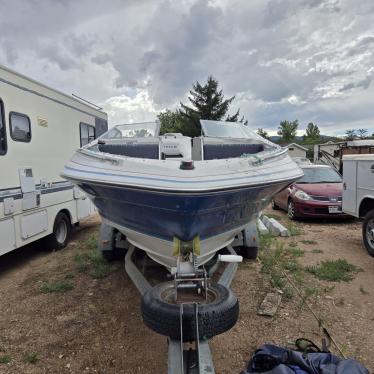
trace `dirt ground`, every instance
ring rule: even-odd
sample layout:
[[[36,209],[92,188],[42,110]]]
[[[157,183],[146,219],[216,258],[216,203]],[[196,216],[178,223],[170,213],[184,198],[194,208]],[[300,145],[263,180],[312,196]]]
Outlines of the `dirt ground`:
[[[66,249],[55,252],[44,251],[40,244],[19,249],[0,258],[0,356],[7,356],[11,362],[0,364],[0,373],[167,373],[167,343],[166,338],[156,334],[143,325],[140,315],[140,296],[127,276],[122,263],[118,264],[107,276],[96,278],[77,265],[77,259],[83,243],[98,230],[99,218],[95,217],[86,221],[74,232],[71,243]],[[298,223],[301,234],[293,237],[277,239],[287,245],[292,241],[305,253],[299,260],[302,265],[315,264],[322,260],[343,258],[362,269],[351,282],[314,282],[318,286],[324,284],[330,286],[329,291],[318,294],[309,301],[317,314],[322,316],[332,335],[347,356],[355,357],[370,369],[374,370],[374,357],[371,350],[374,345],[374,291],[371,287],[374,283],[374,260],[364,250],[361,240],[361,224],[355,221],[330,223],[318,221]],[[241,264],[233,282],[232,287],[240,301],[240,317],[235,327],[228,332],[212,339],[211,344],[217,374],[238,373],[243,370],[253,351],[263,343],[270,342],[285,345],[299,337],[307,337],[320,344],[322,334],[315,319],[296,295],[290,299],[282,298],[282,303],[274,318],[263,317],[256,314],[258,306],[269,289],[259,261],[246,261]],[[67,280],[72,289],[59,293],[41,293],[41,287],[44,283],[57,280]],[[268,211],[279,216],[282,223],[288,223],[285,213]],[[33,352],[36,360],[29,359]],[[301,242],[308,239],[309,244]]]

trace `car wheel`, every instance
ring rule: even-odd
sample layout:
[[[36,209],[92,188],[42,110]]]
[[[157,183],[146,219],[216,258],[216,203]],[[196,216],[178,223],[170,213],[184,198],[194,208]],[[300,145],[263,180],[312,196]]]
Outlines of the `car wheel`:
[[[366,215],[363,222],[362,231],[363,241],[366,248],[368,252],[371,256],[374,256],[374,210],[370,210]]]
[[[66,214],[61,212],[56,215],[52,234],[47,237],[47,244],[48,248],[53,249],[60,249],[65,248],[67,244],[70,237],[71,227],[70,220]]]
[[[157,285],[145,293],[142,299],[141,310],[143,320],[146,326],[158,333],[176,339],[180,339],[180,304],[175,302],[175,287],[173,282],[166,282]],[[199,339],[208,339],[214,336],[222,333],[228,330],[234,326],[238,318],[239,306],[238,300],[231,290],[224,286],[219,284],[214,284],[209,287],[208,292],[208,300],[198,304],[198,317]],[[196,329],[193,303],[184,303],[183,310],[183,341],[191,341],[195,339]]]
[[[287,212],[289,219],[294,220],[298,219],[297,218],[297,217],[295,213],[295,209],[293,201],[290,199],[288,203]]]
[[[275,202],[273,198],[271,201],[271,206],[273,210],[279,210],[279,207]]]

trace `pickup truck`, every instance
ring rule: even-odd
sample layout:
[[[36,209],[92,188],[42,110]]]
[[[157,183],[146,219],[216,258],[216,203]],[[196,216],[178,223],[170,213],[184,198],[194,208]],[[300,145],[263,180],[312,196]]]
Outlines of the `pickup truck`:
[[[364,244],[369,254],[374,257],[374,154],[357,154],[343,156],[343,195],[342,208],[343,212],[358,218],[363,218],[362,235]]]

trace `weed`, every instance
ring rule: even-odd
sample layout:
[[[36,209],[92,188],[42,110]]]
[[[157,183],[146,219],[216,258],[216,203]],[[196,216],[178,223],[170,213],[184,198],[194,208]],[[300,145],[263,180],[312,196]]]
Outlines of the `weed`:
[[[260,234],[260,250],[266,250],[270,249],[274,241],[274,237],[269,233],[265,234]]]
[[[292,248],[288,248],[287,251],[292,257],[302,257],[304,255],[304,251],[301,249],[297,247],[290,247]]]
[[[344,259],[340,259],[336,260],[329,260],[323,261],[317,265],[312,266],[308,266],[304,269],[310,273],[317,277],[318,279],[337,282],[344,281],[349,281],[353,279],[353,274],[359,272],[359,268],[354,265],[349,263]]]
[[[316,248],[314,249],[312,249],[311,252],[317,254],[323,253],[323,250]]]
[[[35,352],[31,352],[33,353],[27,353],[25,356],[25,362],[32,363],[30,364],[35,364],[39,359],[38,354]]]
[[[288,226],[288,230],[289,230],[291,236],[297,236],[302,234],[302,231],[300,227],[296,224],[291,222]]]
[[[0,364],[7,364],[11,361],[11,357],[8,355],[0,355]]]
[[[110,272],[117,267],[109,265],[106,261],[96,249],[92,249],[89,244],[88,246],[91,250],[80,253],[75,255],[74,260],[77,266],[79,272],[88,274],[94,278],[100,279],[106,277]]]
[[[40,288],[40,292],[45,293],[63,293],[74,288],[73,284],[65,281],[53,281],[49,282],[46,282],[42,284]]]
[[[294,293],[292,289],[288,287],[285,287],[283,290],[283,294],[286,299],[292,299],[294,295]]]
[[[302,240],[301,242],[304,244],[312,245],[317,244],[317,242],[313,240]]]

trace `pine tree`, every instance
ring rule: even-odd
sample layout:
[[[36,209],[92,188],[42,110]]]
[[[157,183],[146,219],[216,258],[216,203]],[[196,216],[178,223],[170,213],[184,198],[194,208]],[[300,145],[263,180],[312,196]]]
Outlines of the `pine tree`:
[[[269,135],[264,129],[260,128],[258,128],[257,133],[260,136],[266,139],[269,139]]]
[[[193,85],[193,88],[190,92],[190,97],[188,98],[192,106],[190,106],[180,103],[181,105],[180,113],[186,120],[183,130],[184,135],[191,136],[201,136],[201,130],[200,119],[220,121],[224,119],[227,121],[238,121],[239,115],[239,110],[233,115],[226,114],[229,110],[230,105],[235,98],[235,96],[225,99],[222,90],[219,90],[218,85],[218,81],[211,76],[209,76],[204,86],[197,82]],[[244,117],[241,120],[245,125],[247,121],[244,122]]]

